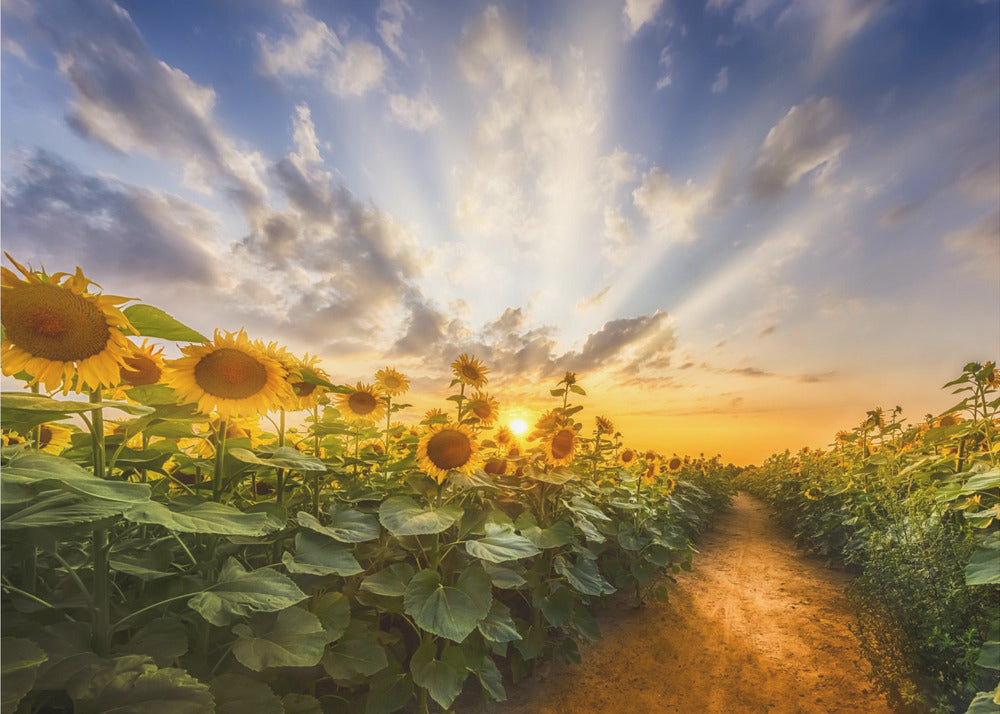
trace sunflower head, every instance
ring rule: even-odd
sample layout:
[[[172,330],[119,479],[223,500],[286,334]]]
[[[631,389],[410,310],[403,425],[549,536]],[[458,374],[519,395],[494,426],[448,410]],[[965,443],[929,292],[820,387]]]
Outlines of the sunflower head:
[[[572,462],[578,445],[576,431],[568,427],[563,427],[552,432],[545,445],[546,461],[553,466],[567,465]]]
[[[450,420],[450,416],[440,408],[433,408],[426,411],[422,423],[425,424],[435,424],[446,423]]]
[[[844,431],[837,431],[835,438],[836,444],[847,444],[851,440],[851,436],[850,432]]]
[[[281,361],[288,373],[287,379],[290,385],[293,397],[289,405],[290,410],[297,411],[312,409],[317,406],[325,393],[325,388],[316,382],[329,382],[329,375],[318,366],[319,358],[306,353],[302,359],[297,358],[280,348],[282,354],[288,358]]]
[[[148,344],[148,340],[144,339],[140,346],[132,345],[132,352],[124,358],[124,365],[120,371],[122,382],[130,386],[142,386],[158,383],[162,377],[164,361],[162,356],[163,352],[162,347]]]
[[[220,419],[255,416],[267,411],[286,407],[292,398],[292,389],[287,379],[287,372],[272,352],[259,343],[252,342],[243,330],[236,332],[223,332],[216,330],[213,341],[180,348],[185,357],[166,361],[164,367],[164,381],[174,389],[182,403],[195,403],[202,414],[217,413]]]
[[[88,292],[91,282],[78,267],[75,274],[58,273],[51,275],[25,268],[6,255],[24,278],[3,266],[0,271],[0,317],[5,335],[0,345],[0,365],[5,376],[24,372],[31,375],[30,384],[42,383],[48,391],[61,389],[64,394],[72,390],[83,390],[117,386],[120,381],[120,370],[132,348],[125,334],[136,332],[117,306],[130,299]]]
[[[818,500],[822,498],[824,494],[823,494],[822,490],[817,487],[810,487],[805,493],[806,498],[810,500]]]
[[[631,448],[624,448],[619,453],[618,459],[621,466],[629,467],[633,465],[637,462],[638,456],[637,452]]]
[[[478,389],[484,387],[488,382],[487,374],[489,370],[479,359],[464,352],[460,357],[451,364],[452,371],[456,379],[460,382]]]
[[[609,434],[614,432],[614,426],[611,420],[603,416],[597,416],[595,419],[596,427],[599,434],[607,433]]]
[[[494,475],[503,475],[506,471],[508,462],[504,459],[498,458],[489,458],[484,465],[484,471],[489,474]]]
[[[497,399],[491,395],[477,390],[472,397],[470,403],[470,412],[479,420],[479,424],[487,427],[495,423],[498,417],[499,408],[499,404]]]
[[[983,377],[982,378],[984,383],[989,389],[994,390],[1000,389],[1000,372],[993,361],[987,361],[982,370]]]
[[[651,460],[647,462],[645,470],[643,474],[643,479],[645,483],[650,484],[656,481],[660,474],[660,462],[657,460]]]
[[[644,454],[644,459],[648,462],[654,461],[658,461],[660,457],[655,451],[651,450],[647,450]]]
[[[577,376],[575,372],[567,371],[564,377],[560,382],[568,386],[573,385],[577,383]]]
[[[515,439],[514,435],[508,427],[504,426],[501,426],[496,429],[494,436],[494,440],[500,447],[506,447],[514,443]]]
[[[666,494],[672,493],[675,489],[677,484],[675,480],[671,477],[667,477],[661,481],[661,485],[663,490]]]
[[[417,447],[417,459],[419,467],[440,484],[444,482],[451,470],[469,475],[479,464],[478,452],[479,448],[471,431],[463,424],[440,424],[428,427],[422,436]]]
[[[346,420],[356,422],[371,422],[379,420],[384,415],[385,407],[381,390],[376,386],[359,382],[349,393],[339,395],[337,407]]]
[[[666,467],[669,473],[674,474],[680,472],[683,466],[683,460],[679,457],[675,455],[669,459],[666,463]]]
[[[963,421],[962,417],[953,413],[951,414],[947,414],[941,417],[938,422],[938,426],[945,427],[955,426]]]
[[[386,367],[375,373],[376,385],[386,395],[390,397],[398,396],[403,394],[409,390],[409,379],[404,375],[392,368]]]

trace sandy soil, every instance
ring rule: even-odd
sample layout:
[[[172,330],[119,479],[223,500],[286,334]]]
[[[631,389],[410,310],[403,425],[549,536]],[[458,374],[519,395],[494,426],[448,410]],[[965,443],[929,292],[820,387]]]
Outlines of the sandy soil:
[[[842,591],[848,577],[797,551],[792,543],[769,518],[765,505],[742,493],[698,546],[693,572],[682,573],[670,588],[669,603],[651,603],[638,610],[616,610],[600,618],[604,639],[584,649],[581,665],[556,665],[509,690],[509,702],[459,710],[493,714],[643,713],[647,712],[809,714],[886,714],[892,711],[868,682],[866,665],[847,626],[852,617]]]

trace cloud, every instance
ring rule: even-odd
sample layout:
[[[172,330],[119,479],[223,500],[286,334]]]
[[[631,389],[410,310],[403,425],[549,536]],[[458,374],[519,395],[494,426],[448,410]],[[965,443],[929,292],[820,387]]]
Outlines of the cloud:
[[[652,21],[656,16],[663,4],[664,0],[625,0],[623,14],[628,32],[630,36],[636,35],[642,26]]]
[[[769,132],[760,150],[751,179],[751,191],[759,197],[770,198],[785,192],[805,175],[818,168],[832,165],[849,143],[849,137],[841,111],[832,99],[826,97],[819,99],[811,99],[800,105],[793,106]]]
[[[669,46],[664,46],[661,51],[658,60],[658,64],[662,69],[662,74],[658,79],[655,86],[657,90],[662,90],[672,84],[672,76],[671,74],[673,62],[673,56]]]
[[[696,220],[704,214],[711,202],[713,195],[712,189],[697,186],[691,179],[682,184],[677,183],[665,170],[655,167],[643,175],[641,183],[632,194],[634,204],[649,221],[651,231],[657,237],[668,242],[683,243],[693,242],[697,236],[695,225]]]
[[[377,46],[361,39],[352,39],[345,42],[325,23],[311,16],[297,4],[292,4],[285,17],[292,32],[274,39],[258,32],[259,58],[258,69],[264,76],[321,78],[329,91],[341,97],[361,96],[380,86],[387,67],[385,57]]]
[[[218,256],[209,250],[219,226],[213,214],[174,195],[136,187],[111,178],[84,174],[61,158],[43,150],[35,150],[13,168],[8,163],[2,198],[2,231],[5,248],[22,261],[72,257],[92,276],[119,274],[119,281],[140,284],[183,283],[187,288],[194,284],[209,292],[219,275]],[[51,268],[71,271],[71,266],[62,264]]]
[[[407,15],[413,15],[412,7],[404,0],[381,0],[377,11],[376,18],[377,31],[383,42],[400,60],[405,60],[406,56],[400,44],[403,34],[403,25]]]
[[[579,300],[576,305],[576,310],[581,311],[586,310],[601,303],[610,291],[612,286],[608,285],[597,293],[595,295]]]
[[[998,276],[998,267],[1000,267],[1000,209],[969,225],[946,234],[943,239],[944,246],[951,252],[962,258],[964,269],[971,274],[995,281]]]
[[[728,67],[726,66],[720,69],[711,87],[711,92],[714,94],[720,94],[726,91],[729,82],[728,73]]]
[[[412,97],[395,93],[388,96],[389,119],[400,126],[419,132],[424,131],[437,124],[441,121],[441,115],[437,107],[426,93]]]

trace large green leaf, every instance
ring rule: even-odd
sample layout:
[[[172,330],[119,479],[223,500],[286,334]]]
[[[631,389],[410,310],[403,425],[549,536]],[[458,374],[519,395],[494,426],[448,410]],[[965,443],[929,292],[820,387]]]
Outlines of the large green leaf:
[[[6,429],[12,429],[21,433],[26,433],[32,428],[42,423],[61,420],[72,414],[90,412],[97,408],[112,408],[136,416],[153,413],[153,409],[145,406],[119,401],[95,403],[53,399],[44,395],[14,392],[0,395],[0,419]]]
[[[502,589],[515,589],[527,584],[527,581],[519,571],[512,568],[494,564],[484,561],[482,565],[489,576],[493,585]]]
[[[537,555],[541,552],[532,541],[525,537],[515,534],[512,527],[506,527],[486,522],[485,527],[486,536],[480,539],[466,542],[466,549],[471,556],[494,563],[499,563],[521,559]]]
[[[1000,469],[990,469],[992,470],[977,474],[969,478],[962,487],[962,493],[969,493],[977,491],[986,491],[996,488],[1000,485]]]
[[[101,479],[67,459],[49,454],[37,452],[22,452],[10,460],[3,470],[3,479],[9,483],[26,486],[39,491],[49,489],[58,488],[94,498],[125,503],[140,503],[149,501],[151,490],[150,485]]]
[[[477,626],[480,633],[490,642],[501,643],[516,641],[522,639],[512,618],[510,610],[507,606],[497,600],[493,600],[487,615]]]
[[[223,567],[217,582],[205,591],[195,595],[188,602],[188,606],[195,610],[215,626],[227,626],[239,618],[255,612],[272,612],[279,611],[305,600],[307,596],[288,577],[269,568],[247,571],[235,558],[229,558]]]
[[[306,667],[318,664],[324,653],[327,637],[319,618],[310,612],[297,607],[291,607],[276,614],[268,613],[254,616],[249,624],[239,624],[233,627],[233,632],[238,638],[233,646],[233,654],[240,663],[254,671],[261,671],[270,667]]]
[[[321,661],[326,672],[335,680],[348,680],[358,676],[371,676],[388,666],[388,660],[384,647],[380,644],[377,633],[358,621],[352,621],[343,636],[334,644],[329,646]]]
[[[463,683],[468,675],[461,649],[457,647],[446,647],[439,660],[434,657],[436,645],[432,640],[428,640],[417,649],[410,660],[410,671],[415,684],[427,690],[431,697],[444,709],[448,709],[461,692]]]
[[[323,714],[323,710],[320,701],[311,695],[293,693],[284,695],[282,702],[284,714]]]
[[[344,634],[351,620],[350,600],[341,592],[331,591],[310,598],[309,605],[311,610],[319,619],[326,633],[328,641],[336,641]]]
[[[977,585],[1000,584],[1000,538],[996,534],[986,540],[973,552],[965,572],[966,585]]]
[[[188,651],[189,646],[186,627],[177,619],[165,617],[152,620],[135,633],[125,645],[116,648],[116,654],[150,655],[159,667],[167,667]]]
[[[126,308],[123,312],[139,335],[175,341],[196,342],[207,342],[208,338],[181,323],[159,308],[143,304],[135,304]]]
[[[118,517],[128,507],[128,503],[89,498],[64,491],[47,491],[40,494],[27,505],[13,513],[6,513],[0,523],[0,529],[10,530],[52,528],[64,535],[67,529]],[[8,475],[4,472],[5,480]]]
[[[571,565],[563,556],[557,556],[553,564],[556,572],[565,577],[571,586],[579,592],[589,595],[604,595],[614,593],[616,589],[608,583],[599,572],[596,562],[581,556],[577,556],[575,564]]]
[[[179,500],[166,504],[152,501],[130,508],[125,514],[126,518],[134,523],[159,525],[176,532],[249,536],[261,536],[275,529],[265,513],[245,513],[226,505],[209,501],[203,501],[191,504]]]
[[[1000,705],[996,701],[995,692],[978,692],[973,699],[968,708],[965,714],[1000,714]]]
[[[300,511],[297,516],[298,523],[303,527],[328,536],[338,541],[346,543],[356,543],[370,541],[379,537],[380,529],[378,522],[374,516],[351,510],[339,510],[333,512],[331,525],[324,526],[320,521],[307,512]]]
[[[284,714],[285,710],[281,701],[266,684],[244,675],[234,674],[224,674],[211,681],[210,688],[215,701],[215,714]]]
[[[404,595],[407,585],[416,572],[413,566],[408,563],[396,563],[365,578],[360,585],[360,589],[379,595],[389,597],[400,597]]]
[[[0,673],[2,709],[3,714],[13,713],[21,699],[32,689],[39,669],[48,659],[47,654],[33,642],[27,639],[10,637],[3,637],[0,641]]]
[[[350,576],[362,572],[362,568],[350,550],[333,539],[316,532],[300,530],[295,537],[295,557],[288,553],[283,554],[282,562],[290,572],[324,576],[331,575]]]
[[[433,570],[422,570],[413,577],[407,587],[404,596],[404,611],[414,619],[417,625],[428,632],[461,643],[488,613],[492,599],[492,590],[489,577],[479,566],[470,566],[463,571],[454,587],[443,585],[439,574]]]
[[[386,668],[372,677],[370,681],[369,690],[365,705],[365,714],[392,714],[405,706],[411,700],[413,693],[413,682],[410,674],[391,668]]]
[[[472,664],[471,668],[476,674],[484,691],[485,691],[491,700],[499,702],[506,701],[507,697],[503,684],[503,678],[492,657],[487,654]]]
[[[242,448],[227,449],[227,454],[237,460],[249,464],[265,466],[273,468],[304,471],[323,472],[327,470],[326,465],[315,457],[303,454],[292,447],[279,447],[268,457],[259,457],[250,450]]]
[[[183,670],[174,668],[158,669],[149,657],[129,655],[94,664],[78,674],[67,686],[67,691],[75,703],[74,714],[99,714],[103,713],[126,714],[203,714],[214,710],[214,701],[208,686],[195,679]]]
[[[569,544],[574,538],[575,532],[571,524],[564,521],[558,521],[548,528],[542,529],[536,526],[521,529],[522,534],[538,548],[545,549],[558,547]]]
[[[379,509],[379,519],[383,526],[396,536],[425,535],[440,533],[450,527],[462,517],[463,511],[458,505],[450,504],[437,508],[421,508],[413,499],[403,496],[396,496],[388,499],[382,503]]]

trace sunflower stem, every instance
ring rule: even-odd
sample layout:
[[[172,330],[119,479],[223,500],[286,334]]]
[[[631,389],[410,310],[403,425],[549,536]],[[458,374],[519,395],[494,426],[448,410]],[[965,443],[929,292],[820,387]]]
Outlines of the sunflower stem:
[[[317,431],[319,420],[318,405],[314,405],[313,410],[313,420],[314,455],[317,459],[321,459],[320,452],[320,438]],[[313,516],[318,518],[319,508],[319,494],[321,483],[321,475],[318,471],[313,473]]]
[[[389,480],[389,466],[390,460],[389,456],[390,436],[392,410],[391,401],[391,395],[386,396],[387,405],[386,428],[384,444],[385,444],[384,463],[384,477],[387,485]]]
[[[93,582],[92,593],[93,647],[100,656],[107,656],[110,652],[111,639],[109,589],[110,572],[108,535],[106,527],[94,528],[92,535]],[[101,479],[105,479],[105,450],[103,413],[101,407],[97,406],[92,412],[92,429],[91,427],[94,476]],[[101,388],[91,390],[89,402],[100,405],[102,398]]]
[[[38,424],[32,431],[32,437],[35,450],[41,450],[41,433],[42,425]],[[40,390],[38,382],[31,384],[30,389],[32,394],[39,394]]]
[[[284,469],[278,469],[277,474],[276,502],[279,506],[283,503],[284,493],[285,477],[286,473]],[[284,447],[285,443],[285,409],[280,409],[279,414],[278,443],[279,448]]]
[[[224,471],[224,464],[226,440],[228,427],[226,420],[221,420],[219,426],[216,442],[216,448],[213,478],[213,501],[220,502],[222,493],[222,483]]]

